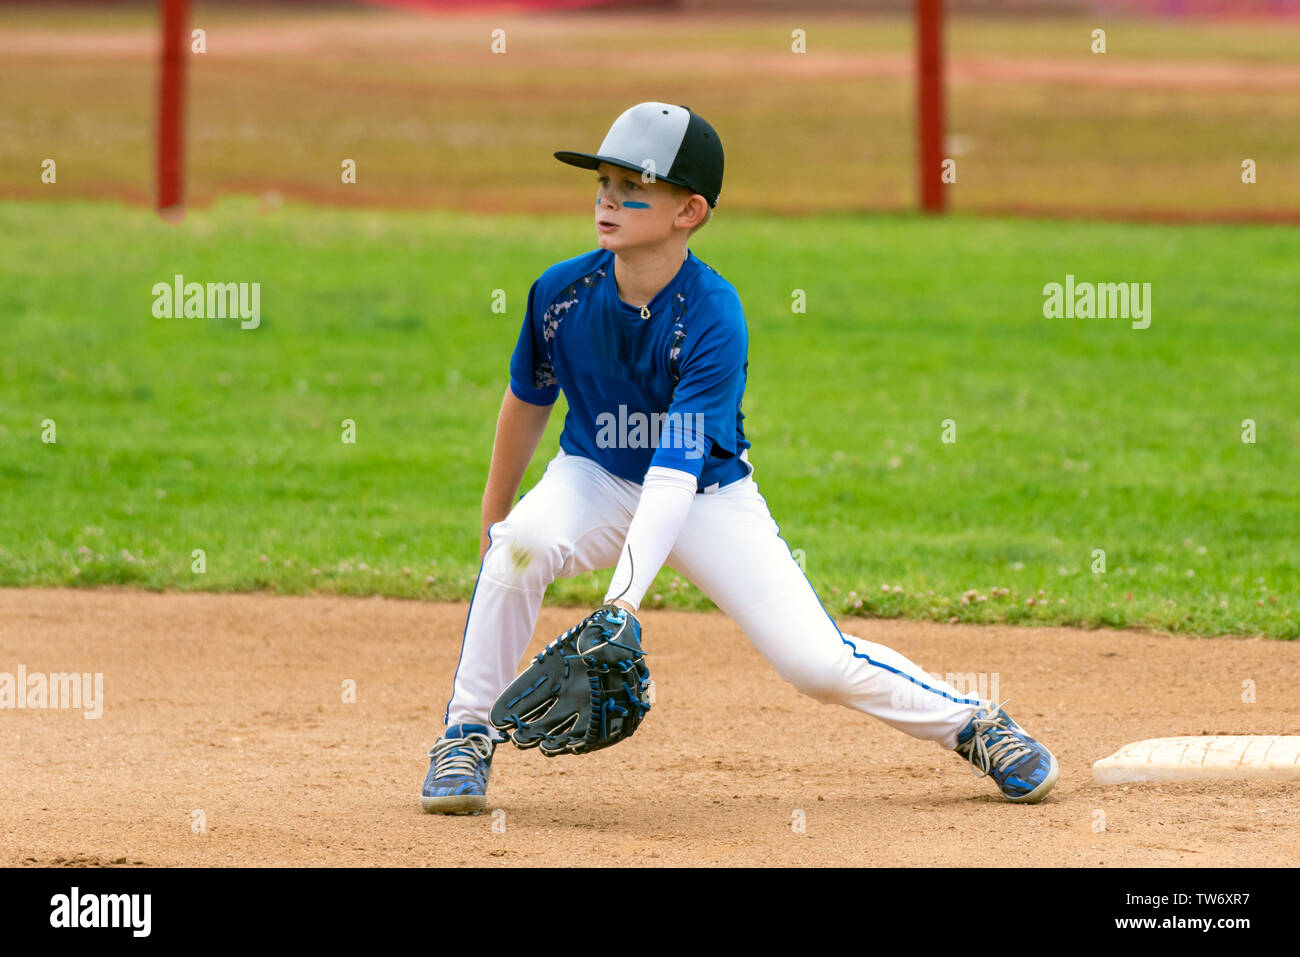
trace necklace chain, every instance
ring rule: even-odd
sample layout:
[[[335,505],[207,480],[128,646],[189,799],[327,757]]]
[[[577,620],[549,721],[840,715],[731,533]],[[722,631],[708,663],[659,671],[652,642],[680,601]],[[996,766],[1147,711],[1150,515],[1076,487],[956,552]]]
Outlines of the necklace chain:
[[[651,318],[651,314],[647,304],[640,307],[640,318],[643,320],[647,320]],[[689,251],[688,249],[683,258],[683,262],[686,262],[689,258]]]

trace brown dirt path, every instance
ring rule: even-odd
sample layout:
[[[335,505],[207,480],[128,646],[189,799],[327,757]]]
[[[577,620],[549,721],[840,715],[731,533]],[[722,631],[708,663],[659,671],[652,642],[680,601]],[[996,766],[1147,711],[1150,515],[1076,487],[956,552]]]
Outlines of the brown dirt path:
[[[104,672],[104,715],[93,721],[74,711],[0,710],[0,778],[6,785],[0,822],[0,865],[140,863],[151,865],[519,865],[547,864],[738,865],[1293,865],[1300,856],[1295,787],[1267,783],[1098,787],[1090,781],[1090,763],[1129,740],[1185,733],[1300,733],[1293,695],[1300,680],[1300,645],[1272,641],[864,620],[840,622],[847,632],[896,647],[931,672],[995,672],[1009,712],[1052,746],[1062,764],[1061,781],[1047,803],[1032,807],[1007,805],[957,758],[848,710],[818,704],[785,685],[724,616],[659,611],[642,615],[658,702],[635,739],[595,755],[552,759],[507,748],[498,751],[489,806],[505,815],[445,819],[423,814],[416,799],[459,649],[465,606],[376,599],[56,590],[0,590],[0,672]],[[545,608],[533,649],[577,620],[576,609]],[[1257,704],[1241,702],[1245,679],[1256,682]],[[343,680],[356,680],[356,703],[342,702]],[[796,810],[806,816],[806,835],[791,829]],[[205,815],[206,834],[191,829],[196,809]],[[1105,813],[1105,833],[1093,832],[1098,810]]]
[[[211,57],[261,57],[373,56],[379,48],[390,59],[426,60],[434,53],[446,69],[482,69],[482,39],[502,23],[499,17],[419,17],[386,13],[278,19],[220,28]],[[611,65],[624,70],[680,69],[698,75],[752,75],[766,77],[877,77],[912,78],[916,68],[911,51],[822,51],[813,56],[790,56],[788,49],[711,49],[705,58],[698,49],[636,51],[628,48],[545,46],[563,40],[602,35],[611,30],[609,17],[520,15],[509,19],[529,38],[523,53],[533,65],[568,65],[576,55],[584,57],[593,72]],[[1189,61],[1147,60],[1111,55],[1104,62],[1086,53],[1073,57],[950,55],[947,68],[955,81],[1111,86],[1168,90],[1300,91],[1300,66],[1224,60]],[[157,44],[155,26],[131,29],[95,30],[0,27],[0,55],[12,57],[74,56],[95,59],[153,59]],[[615,21],[627,29],[661,33],[667,26],[663,16],[626,15]],[[736,18],[690,18],[684,21],[694,30],[735,29]],[[368,89],[399,93],[402,82],[369,82]],[[408,84],[411,95],[429,95],[429,82]]]
[[[803,76],[912,78],[916,70],[912,51],[822,50],[811,56],[792,56],[785,46],[785,18],[772,19],[775,50],[711,48],[703,58],[698,48],[637,50],[618,44],[593,44],[591,38],[607,37],[614,28],[660,36],[675,23],[698,34],[734,30],[739,22],[762,24],[764,17],[713,16],[696,12],[685,14],[513,14],[505,20],[499,15],[418,16],[396,11],[357,10],[340,13],[261,17],[251,24],[223,24],[209,31],[215,36],[208,57],[276,57],[373,56],[382,49],[388,62],[409,58],[422,62],[434,55],[447,70],[482,70],[485,38],[506,21],[523,36],[517,49],[535,66],[565,65],[581,55],[594,74],[607,67],[648,73],[673,68],[696,75]],[[947,67],[954,81],[1072,84],[1175,90],[1248,89],[1256,91],[1300,91],[1300,66],[1227,60],[1181,61],[1111,55],[1101,59],[1086,52],[1068,58],[1025,55],[949,56]],[[0,26],[0,55],[11,57],[153,58],[158,44],[155,24],[133,27],[100,28]],[[401,82],[371,82],[367,88],[380,92],[400,92]],[[412,95],[428,95],[429,81],[409,84]],[[841,21],[858,26],[862,18],[850,15]],[[835,16],[822,16],[824,23],[835,24]],[[349,86],[357,86],[360,78],[349,78]]]

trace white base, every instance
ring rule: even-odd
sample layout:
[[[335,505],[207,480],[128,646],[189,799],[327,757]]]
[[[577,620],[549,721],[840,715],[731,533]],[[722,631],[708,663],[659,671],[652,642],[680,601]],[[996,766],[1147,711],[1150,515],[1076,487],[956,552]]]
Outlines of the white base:
[[[1216,736],[1187,736],[1151,739],[1125,745],[1114,754],[1093,763],[1093,779],[1100,784],[1109,784],[1151,781],[1175,781],[1217,779],[1263,779],[1281,781],[1300,781],[1300,735],[1220,735]]]

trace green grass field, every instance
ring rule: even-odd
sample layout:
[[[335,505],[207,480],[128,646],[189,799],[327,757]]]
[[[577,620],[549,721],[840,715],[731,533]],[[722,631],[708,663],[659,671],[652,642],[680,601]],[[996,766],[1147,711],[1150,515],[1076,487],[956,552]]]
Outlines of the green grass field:
[[[745,419],[758,481],[790,546],[805,552],[808,575],[832,613],[1141,627],[1201,633],[1300,634],[1299,381],[1294,374],[1300,233],[1284,228],[1138,226],[964,218],[822,217],[794,220],[720,212],[691,247],[739,288],[752,335]],[[146,211],[110,203],[0,203],[0,314],[6,318],[0,361],[0,585],[98,585],[469,598],[478,564],[478,509],[508,364],[530,282],[551,263],[595,246],[585,219],[284,208],[263,215],[249,199],[228,199],[169,228]],[[179,272],[189,280],[261,282],[261,328],[241,331],[234,320],[154,319],[151,287]],[[1151,328],[1133,331],[1125,320],[1044,319],[1042,287],[1071,273],[1080,280],[1151,282]],[[646,606],[707,607],[704,597],[663,570]],[[551,600],[592,605],[602,597],[609,571],[556,584]],[[557,447],[563,399],[524,484],[530,488]],[[493,289],[506,290],[508,314],[491,311]],[[807,314],[791,312],[793,289],[806,290]],[[956,421],[957,442],[941,443],[942,420]],[[356,444],[341,442],[343,419],[356,421]],[[1244,419],[1256,422],[1257,442],[1242,443]],[[206,573],[192,571],[194,549],[205,550]],[[1092,572],[1095,549],[1105,550],[1106,573]],[[42,442],[43,421],[54,420],[56,442]]]

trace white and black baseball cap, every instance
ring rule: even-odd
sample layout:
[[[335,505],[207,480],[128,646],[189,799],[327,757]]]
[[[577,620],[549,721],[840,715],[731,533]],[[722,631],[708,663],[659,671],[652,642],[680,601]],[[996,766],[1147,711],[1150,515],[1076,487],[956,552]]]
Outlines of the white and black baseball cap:
[[[656,179],[687,188],[705,197],[711,207],[716,207],[722,183],[724,160],[720,140],[712,127],[687,107],[655,102],[644,102],[628,109],[614,121],[596,154],[571,151],[556,151],[554,156],[563,162],[586,169],[596,169],[601,162],[641,172],[650,172]]]

